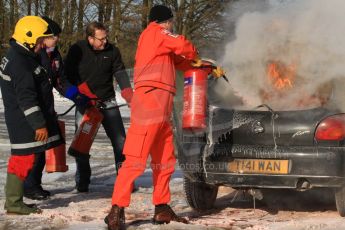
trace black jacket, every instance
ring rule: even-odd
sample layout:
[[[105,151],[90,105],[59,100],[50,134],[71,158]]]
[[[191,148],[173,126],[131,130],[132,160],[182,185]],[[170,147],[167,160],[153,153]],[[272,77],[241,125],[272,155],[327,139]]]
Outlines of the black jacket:
[[[63,89],[62,90],[61,78],[63,75],[63,61],[60,53],[57,46],[55,48],[48,56],[46,49],[41,49],[40,53],[39,53],[41,65],[45,68],[48,74],[50,80],[53,86],[58,92],[62,93]]]
[[[113,82],[113,76],[115,75],[116,80],[121,89],[131,87],[130,82],[123,63],[119,49],[113,45],[108,43],[104,50],[98,51],[93,50],[86,40],[82,40],[71,46],[64,62],[64,75],[71,84],[78,85],[85,81],[93,93],[101,100],[106,100],[115,97]]]
[[[11,152],[15,155],[24,155],[44,151],[47,149],[57,146],[63,142],[60,133],[54,109],[53,100],[52,85],[49,79],[46,71],[40,64],[39,56],[19,44],[14,39],[9,42],[11,46],[6,55],[1,61],[0,68],[0,83],[4,105],[5,119],[11,144]],[[35,130],[44,127],[48,128],[49,137],[47,143],[39,142],[35,140]]]

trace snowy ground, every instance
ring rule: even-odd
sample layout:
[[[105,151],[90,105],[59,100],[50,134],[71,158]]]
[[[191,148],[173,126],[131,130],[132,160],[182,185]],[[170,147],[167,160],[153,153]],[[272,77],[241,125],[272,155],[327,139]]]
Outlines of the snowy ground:
[[[151,171],[149,167],[136,183],[140,190],[133,194],[131,206],[126,209],[126,215],[127,229],[231,229],[236,230],[240,229],[255,230],[293,230],[297,229],[318,230],[343,229],[345,225],[345,219],[340,217],[335,209],[333,194],[331,190],[320,190],[304,192],[299,192],[279,190],[265,190],[264,195],[266,202],[255,202],[255,210],[253,198],[241,192],[225,187],[220,188],[215,208],[206,213],[198,213],[191,210],[184,199],[181,171],[177,169],[171,181],[172,199],[171,205],[176,212],[190,220],[191,225],[172,223],[168,225],[156,226],[151,224],[153,209],[151,202],[152,185],[151,178]],[[74,183],[75,163],[71,157],[67,157],[69,171],[65,173],[44,174],[43,181],[43,186],[53,194],[50,200],[38,202],[40,207],[44,210],[42,214],[38,214],[26,216],[7,216],[1,208],[0,213],[0,229],[31,229],[35,230],[58,229],[74,230],[81,229],[95,230],[100,229],[106,229],[103,219],[110,209],[111,196],[113,187],[113,183],[116,178],[113,162],[113,156],[110,144],[101,128],[91,150],[92,160],[92,179],[89,194],[77,194],[74,189]],[[4,205],[4,195],[3,186],[5,182],[7,160],[9,155],[9,143],[4,122],[2,103],[0,103],[0,207]],[[68,145],[73,133],[73,112],[64,118],[66,119]],[[60,114],[72,104],[67,101],[58,98],[57,109]],[[129,120],[129,112],[127,107],[121,109],[127,129]],[[25,202],[34,202],[29,199]]]

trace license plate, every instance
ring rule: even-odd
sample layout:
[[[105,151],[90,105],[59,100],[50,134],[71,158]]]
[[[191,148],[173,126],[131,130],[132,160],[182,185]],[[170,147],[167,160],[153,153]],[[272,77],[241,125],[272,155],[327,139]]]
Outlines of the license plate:
[[[289,166],[289,160],[283,160],[251,159],[235,159],[235,160],[229,163],[228,165],[228,169],[230,172],[239,173],[252,173],[271,174],[288,174]]]

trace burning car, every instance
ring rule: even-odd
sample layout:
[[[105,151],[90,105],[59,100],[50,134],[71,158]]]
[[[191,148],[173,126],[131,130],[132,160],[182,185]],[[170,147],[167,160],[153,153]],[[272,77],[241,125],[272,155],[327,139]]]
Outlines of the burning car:
[[[225,106],[212,99],[214,80],[208,79],[208,100],[205,111],[205,127],[192,127],[186,128],[181,119],[184,115],[183,108],[179,108],[175,114],[175,136],[178,154],[179,165],[184,174],[184,182],[185,194],[188,204],[195,210],[206,210],[212,208],[217,196],[218,189],[220,185],[241,189],[280,188],[295,189],[301,191],[321,187],[334,188],[334,193],[337,210],[341,216],[345,216],[345,114],[336,109],[331,109],[326,106],[330,90],[329,86],[321,87],[321,92],[326,89],[327,93],[317,92],[296,102],[302,109],[307,102],[316,105],[307,109],[274,111],[268,103],[260,105],[251,110],[237,109]],[[269,63],[267,75],[272,79],[272,86],[277,89],[277,94],[281,95],[292,87],[295,81],[294,66],[284,66],[280,63]],[[262,90],[261,96],[263,101],[269,102],[270,97],[275,96],[269,91]],[[184,103],[177,100],[176,106]]]

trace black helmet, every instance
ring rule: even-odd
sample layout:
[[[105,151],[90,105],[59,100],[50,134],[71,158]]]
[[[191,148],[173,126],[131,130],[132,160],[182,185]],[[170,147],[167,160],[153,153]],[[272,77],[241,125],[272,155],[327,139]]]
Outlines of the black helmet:
[[[55,36],[59,35],[62,31],[62,30],[58,23],[57,23],[48,17],[47,16],[43,16],[42,19],[45,20],[48,24],[49,29],[50,29],[54,36]]]
[[[173,14],[170,8],[167,7],[163,5],[157,5],[153,7],[152,7],[150,11],[149,17],[149,21],[151,22],[156,21],[154,22],[160,23],[168,20],[172,18],[173,18]]]

